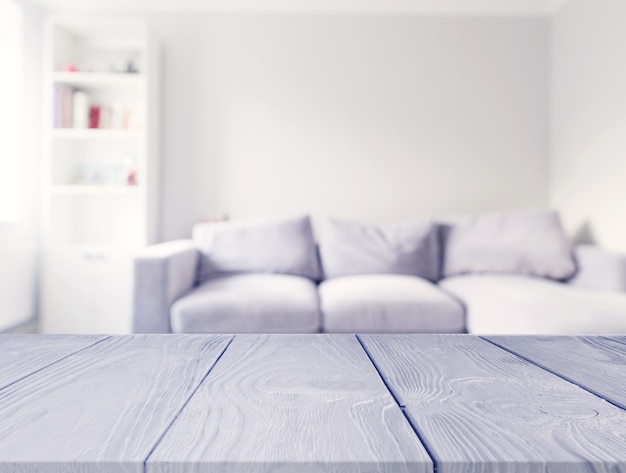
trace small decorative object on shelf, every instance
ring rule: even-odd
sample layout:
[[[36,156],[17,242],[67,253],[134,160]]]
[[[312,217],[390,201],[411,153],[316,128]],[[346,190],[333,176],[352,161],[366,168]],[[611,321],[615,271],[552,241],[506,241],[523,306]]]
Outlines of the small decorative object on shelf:
[[[89,128],[99,128],[100,120],[100,107],[95,105],[90,107],[89,112]]]
[[[128,154],[125,160],[124,169],[125,180],[124,180],[126,185],[131,186],[137,186],[137,169],[136,164],[137,160],[135,156]]]
[[[126,66],[125,73],[134,74],[140,73],[134,61],[133,60],[129,60]]]
[[[137,185],[136,174],[136,169],[132,168],[128,171],[127,181],[127,185],[132,186],[133,186]]]
[[[137,157],[131,153],[128,153],[119,158],[113,155],[111,163],[104,163],[80,162],[75,165],[71,185],[83,185],[96,186],[101,185],[121,187],[126,186],[137,186]]]

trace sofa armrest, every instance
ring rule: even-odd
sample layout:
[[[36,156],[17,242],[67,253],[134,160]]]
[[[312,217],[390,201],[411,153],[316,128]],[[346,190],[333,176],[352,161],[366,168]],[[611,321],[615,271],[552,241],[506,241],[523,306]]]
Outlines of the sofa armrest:
[[[147,247],[135,256],[134,263],[133,333],[171,333],[170,318],[170,307],[179,297],[190,290],[196,283],[199,252],[191,240],[178,240]]]
[[[583,289],[605,291],[626,292],[626,254],[622,254],[608,251],[593,245],[580,245],[575,248],[575,255],[577,262],[577,273],[567,282],[572,286]]]

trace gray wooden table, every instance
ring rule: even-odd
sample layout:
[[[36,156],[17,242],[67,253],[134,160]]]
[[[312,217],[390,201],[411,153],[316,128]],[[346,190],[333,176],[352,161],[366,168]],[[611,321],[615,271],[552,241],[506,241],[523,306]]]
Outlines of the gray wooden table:
[[[89,473],[136,472],[162,473],[191,472],[437,472],[587,472],[626,473],[626,337],[478,337],[466,335],[181,335],[80,336],[0,335],[0,473],[73,472]]]

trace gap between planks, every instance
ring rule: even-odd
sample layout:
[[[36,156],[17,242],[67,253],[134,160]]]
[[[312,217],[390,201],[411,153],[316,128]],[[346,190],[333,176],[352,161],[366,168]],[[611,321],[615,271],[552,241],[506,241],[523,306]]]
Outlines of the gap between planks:
[[[109,335],[91,344],[72,352],[65,355],[55,360],[50,363],[35,370],[15,380],[4,386],[0,386],[0,392],[36,374],[76,354],[88,349],[92,347],[108,340],[113,337]]]
[[[479,338],[493,345],[498,348],[515,356],[569,383],[585,391],[602,400],[623,411],[626,411],[624,407],[603,396],[602,394],[586,387],[578,383],[574,380],[551,369],[546,366],[514,351],[480,335]],[[608,340],[615,341],[612,338]],[[605,336],[600,338],[606,338]]]
[[[369,352],[363,343],[359,335],[355,335],[355,337],[376,371],[384,385],[392,397],[408,423],[427,453],[433,465],[433,473],[438,473],[438,466],[437,461],[430,447],[405,411],[405,407],[399,400],[396,394],[384,378],[378,366]]]
[[[619,335],[613,336],[606,335],[604,336],[600,336],[600,338],[610,341],[619,343],[625,345],[626,345],[626,335],[620,336]]]
[[[150,457],[154,452],[172,426],[179,417],[182,412],[202,385],[209,375],[217,365],[232,343],[236,336],[232,336],[230,340],[216,359],[212,366],[210,367],[197,385],[182,405],[167,427],[163,431],[150,450],[143,463],[143,469],[144,473],[147,473],[147,463]]]

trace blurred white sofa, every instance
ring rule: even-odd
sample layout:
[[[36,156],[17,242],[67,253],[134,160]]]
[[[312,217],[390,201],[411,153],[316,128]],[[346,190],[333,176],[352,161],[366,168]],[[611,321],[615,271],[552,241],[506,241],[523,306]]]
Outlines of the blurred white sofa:
[[[626,256],[588,245],[571,247],[561,228],[557,213],[547,211],[484,214],[444,222],[424,221],[375,226],[330,219],[322,221],[318,250],[308,216],[282,217],[197,225],[192,239],[153,245],[135,256],[134,332],[143,333],[304,333],[327,332],[362,333],[402,332],[407,333],[545,334],[605,334],[626,333]]]

